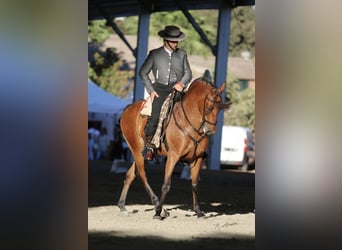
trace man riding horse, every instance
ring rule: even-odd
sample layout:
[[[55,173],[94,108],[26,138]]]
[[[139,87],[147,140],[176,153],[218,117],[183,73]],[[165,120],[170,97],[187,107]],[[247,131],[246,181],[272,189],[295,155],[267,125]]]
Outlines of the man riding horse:
[[[186,35],[176,26],[165,26],[165,29],[158,32],[158,35],[163,38],[163,46],[160,47],[151,51],[142,66],[139,72],[139,75],[149,95],[150,100],[152,103],[152,110],[151,115],[148,119],[145,129],[145,148],[144,152],[145,156],[145,160],[152,160],[154,157],[154,151],[157,147],[152,143],[152,139],[156,131],[162,106],[164,102],[171,92],[175,90],[181,92],[185,89],[192,79],[192,72],[188,60],[186,51],[178,48],[178,42],[185,39]],[[153,83],[148,74],[152,71],[154,77],[154,81]]]

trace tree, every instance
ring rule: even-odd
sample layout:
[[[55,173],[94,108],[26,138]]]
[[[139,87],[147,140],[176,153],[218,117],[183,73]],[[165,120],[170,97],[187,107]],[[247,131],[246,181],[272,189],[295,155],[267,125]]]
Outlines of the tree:
[[[90,21],[88,24],[88,36],[91,40],[92,42],[97,43],[102,43],[108,38],[110,34],[106,26],[106,20],[93,20],[95,21]]]
[[[227,110],[225,110],[224,115],[224,125],[230,125],[248,127],[253,131],[255,128],[255,90],[248,88],[240,91],[240,86],[236,78],[232,77],[232,79],[227,83],[226,90],[226,100],[232,102],[231,107]]]
[[[230,56],[240,56],[241,52],[248,51],[253,58],[255,55],[255,10],[251,7],[241,6],[233,9],[231,15],[230,39],[229,52],[230,50]]]
[[[128,81],[134,76],[133,70],[123,69],[124,64],[123,62],[113,48],[109,48],[111,49],[107,49],[105,53],[96,52],[94,55],[94,62],[90,64],[88,62],[88,77],[96,83],[103,89],[110,93],[114,94],[114,95],[127,98],[129,94],[133,87]]]
[[[232,9],[230,32],[230,56],[240,56],[241,52],[246,51],[250,52],[251,56],[254,57],[255,53],[255,13],[252,7],[248,6],[242,6]],[[211,55],[211,51],[198,34],[181,11],[173,11],[171,12],[156,12],[151,15],[151,19],[149,33],[152,36],[157,36],[158,31],[162,29],[167,25],[174,24],[180,27],[187,34],[187,39],[181,42],[180,46],[187,50],[188,54],[207,56]],[[217,34],[218,10],[192,10],[189,11],[213,45],[217,44],[216,43]],[[124,19],[124,21],[117,21],[116,23],[123,32],[128,35],[137,35],[137,26],[138,20],[137,16],[132,16]]]

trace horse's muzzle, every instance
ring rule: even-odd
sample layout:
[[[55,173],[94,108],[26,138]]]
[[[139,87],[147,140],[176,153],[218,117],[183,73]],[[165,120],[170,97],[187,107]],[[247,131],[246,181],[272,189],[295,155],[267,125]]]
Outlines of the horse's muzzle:
[[[216,129],[213,129],[209,127],[207,123],[204,123],[203,128],[203,132],[207,135],[211,135],[215,133],[216,131]],[[216,128],[216,126],[214,127]]]

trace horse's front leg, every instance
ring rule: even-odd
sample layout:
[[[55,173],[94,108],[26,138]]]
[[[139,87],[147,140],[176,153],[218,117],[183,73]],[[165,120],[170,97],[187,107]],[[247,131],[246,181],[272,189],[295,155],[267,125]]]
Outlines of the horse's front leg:
[[[176,162],[177,164],[178,159],[169,155],[166,162],[164,178],[164,182],[162,186],[161,193],[160,202],[158,206],[156,207],[155,212],[156,212],[154,218],[161,219],[162,219],[166,216],[168,216],[168,214],[167,212],[165,216],[161,216],[162,208],[163,210],[163,205],[165,201],[167,193],[170,191],[171,185],[171,178]]]
[[[199,173],[202,163],[202,158],[198,158],[198,159],[191,163],[190,167],[191,173],[192,183],[192,187],[193,205],[193,209],[197,216],[197,217],[201,217],[205,215],[200,209],[200,204],[198,195],[199,179]]]

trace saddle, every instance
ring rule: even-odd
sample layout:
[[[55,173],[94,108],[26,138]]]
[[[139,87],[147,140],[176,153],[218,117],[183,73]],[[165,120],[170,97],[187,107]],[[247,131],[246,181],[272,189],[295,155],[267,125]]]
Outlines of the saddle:
[[[172,91],[168,96],[163,103],[161,110],[157,127],[156,131],[152,138],[151,143],[155,145],[156,148],[159,148],[162,143],[164,142],[165,134],[165,130],[167,126],[170,119],[175,102],[179,101],[181,98],[181,93],[180,93],[176,91]]]

